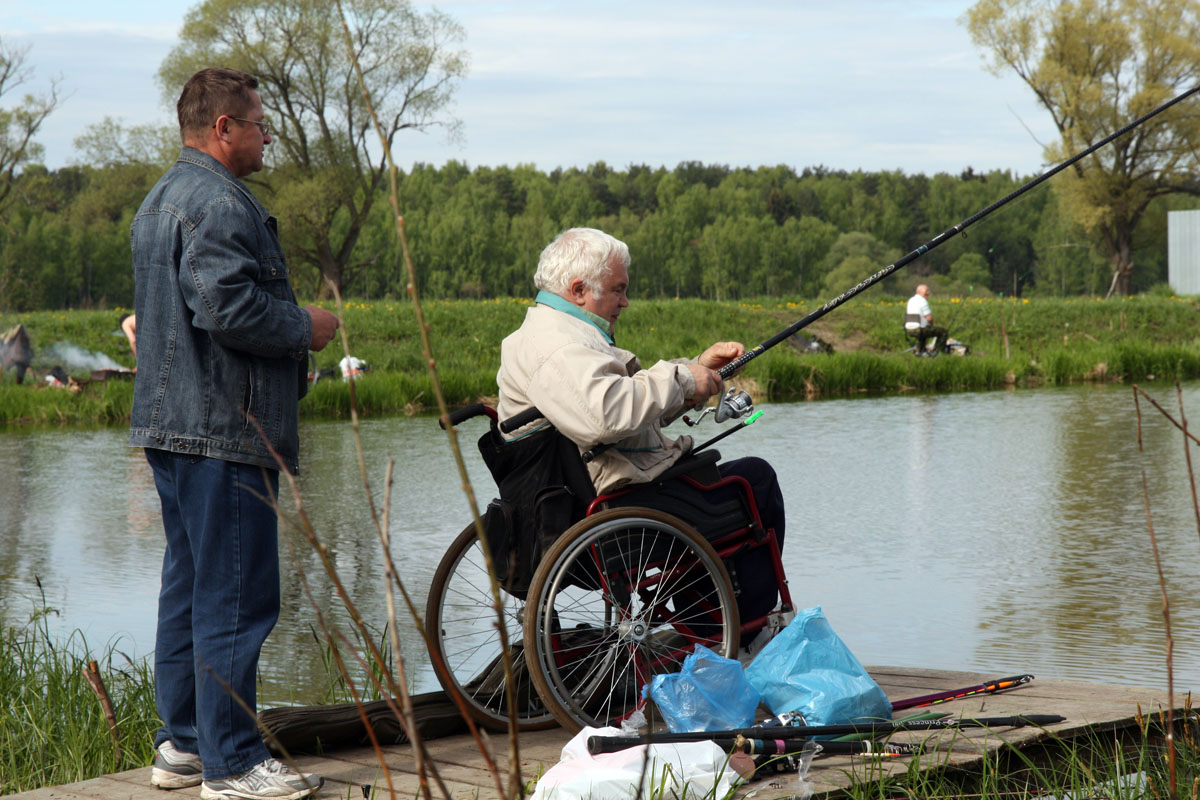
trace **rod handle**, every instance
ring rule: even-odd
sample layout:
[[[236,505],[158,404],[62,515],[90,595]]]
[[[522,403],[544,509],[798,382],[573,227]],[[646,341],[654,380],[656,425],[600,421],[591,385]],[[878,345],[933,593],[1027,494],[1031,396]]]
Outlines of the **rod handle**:
[[[590,736],[587,740],[588,752],[593,755],[616,752],[646,743],[642,737],[606,736]]]

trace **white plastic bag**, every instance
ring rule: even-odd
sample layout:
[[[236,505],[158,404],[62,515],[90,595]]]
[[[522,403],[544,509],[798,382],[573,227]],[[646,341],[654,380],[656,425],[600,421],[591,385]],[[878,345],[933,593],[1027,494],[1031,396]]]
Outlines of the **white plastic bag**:
[[[642,796],[696,800],[707,797],[724,797],[742,780],[737,772],[727,764],[729,756],[712,742],[650,745],[650,766],[645,768],[646,746],[642,745],[611,753],[592,755],[587,751],[587,737],[595,735],[622,735],[618,728],[584,728],[563,749],[560,762],[552,767],[539,779],[531,800],[628,800],[636,795],[639,781],[643,782]]]

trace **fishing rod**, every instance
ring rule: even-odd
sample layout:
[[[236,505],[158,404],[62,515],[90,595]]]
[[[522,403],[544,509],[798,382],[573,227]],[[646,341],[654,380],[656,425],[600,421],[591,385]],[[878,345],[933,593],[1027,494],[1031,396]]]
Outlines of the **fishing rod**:
[[[832,310],[944,242],[1046,180],[1200,90],[1198,85],[1154,109],[1117,131],[1028,182],[1014,191],[913,250],[801,319],[717,370],[723,379],[731,377],[750,361],[820,318]]]
[[[753,424],[763,414],[762,410],[754,411],[751,416],[743,420],[739,425],[731,426],[702,444],[694,448],[691,452],[693,454],[697,453],[736,432],[743,427]]]
[[[924,749],[924,743],[917,742],[909,743],[862,741],[827,741],[815,742],[810,739],[797,740],[753,739],[742,737],[734,738],[718,738],[710,740],[725,752],[740,752],[752,755],[794,755],[812,751],[816,755],[860,755],[899,756],[920,754]]]
[[[669,733],[639,736],[589,736],[587,742],[589,753],[594,754],[619,751],[637,745],[657,743],[677,743],[723,739],[747,738],[779,740],[805,739],[817,736],[832,736],[856,733],[868,733],[878,736],[900,731],[924,731],[955,728],[1047,726],[1065,721],[1065,717],[1045,714],[1032,714],[1002,717],[947,719],[921,719],[901,721],[872,721],[857,723],[811,726],[767,726],[717,731]]]
[[[935,693],[896,701],[891,704],[893,711],[932,705],[984,693],[994,693],[1017,687],[1028,683],[1034,679],[1033,675],[1027,674],[1005,678],[992,680],[975,686]]]

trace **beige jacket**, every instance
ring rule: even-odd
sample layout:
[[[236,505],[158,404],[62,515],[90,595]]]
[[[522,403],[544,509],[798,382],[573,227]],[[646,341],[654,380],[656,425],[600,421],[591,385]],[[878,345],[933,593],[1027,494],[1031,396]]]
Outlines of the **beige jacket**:
[[[644,370],[634,355],[611,344],[593,324],[542,304],[529,309],[522,326],[503,340],[497,381],[499,389],[498,415],[502,421],[534,406],[583,452],[600,443],[618,443],[588,465],[592,479],[599,494],[627,484],[649,481],[666,470],[693,447],[691,437],[669,438],[660,431],[664,417],[671,420],[686,409],[686,399],[695,392],[695,380],[683,361],[673,362],[662,361]],[[516,437],[545,423],[538,421],[515,433]]]

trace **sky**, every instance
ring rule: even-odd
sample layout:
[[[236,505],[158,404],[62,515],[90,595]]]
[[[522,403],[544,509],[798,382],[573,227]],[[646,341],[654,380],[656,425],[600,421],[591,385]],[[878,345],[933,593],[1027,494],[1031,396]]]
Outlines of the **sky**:
[[[437,7],[465,27],[470,66],[449,110],[462,124],[462,142],[447,141],[440,132],[409,132],[398,138],[393,152],[400,167],[458,159],[470,167],[531,164],[544,171],[603,162],[618,170],[633,164],[672,167],[683,161],[740,166],[778,165],[854,170],[900,170],[908,174],[1000,169],[1031,176],[1043,170],[1042,147],[1056,138],[1048,115],[1014,74],[992,75],[960,20],[971,3],[951,0],[540,0],[451,0],[434,4],[414,0],[418,9]],[[201,0],[0,0],[0,37],[6,45],[29,46],[30,81],[0,99],[3,108],[25,92],[44,93],[54,78],[66,98],[38,132],[48,168],[80,162],[73,140],[107,115],[127,125],[173,124],[173,99],[165,102],[154,76],[177,39],[185,14]]]

